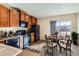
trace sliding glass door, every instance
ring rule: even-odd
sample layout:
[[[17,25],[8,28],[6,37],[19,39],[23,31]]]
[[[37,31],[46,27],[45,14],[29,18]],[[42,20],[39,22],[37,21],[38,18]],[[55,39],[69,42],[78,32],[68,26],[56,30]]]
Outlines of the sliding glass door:
[[[56,32],[56,31],[61,35],[70,35],[72,29],[71,26],[71,21],[51,21],[50,24],[50,33],[52,34]]]
[[[71,29],[71,21],[56,21],[56,31],[57,31],[62,35],[70,35],[72,27]]]

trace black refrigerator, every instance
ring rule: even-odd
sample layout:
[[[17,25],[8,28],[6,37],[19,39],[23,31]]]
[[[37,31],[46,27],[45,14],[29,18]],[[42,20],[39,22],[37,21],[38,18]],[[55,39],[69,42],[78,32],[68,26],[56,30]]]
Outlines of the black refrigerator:
[[[31,30],[30,28],[31,33],[35,33],[34,36],[34,41],[36,42],[40,40],[40,25],[32,25]]]

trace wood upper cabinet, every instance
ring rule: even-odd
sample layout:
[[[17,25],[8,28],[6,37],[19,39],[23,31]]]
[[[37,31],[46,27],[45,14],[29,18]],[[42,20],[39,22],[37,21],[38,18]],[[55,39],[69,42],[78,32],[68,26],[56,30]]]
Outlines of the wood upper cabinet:
[[[29,16],[28,25],[29,28],[31,28],[32,23],[32,19],[31,16]]]
[[[0,27],[19,27],[19,21],[23,21],[28,22],[28,26],[30,29],[33,24],[37,24],[37,19],[35,17],[31,16],[30,16],[25,12],[20,10],[18,11],[14,9],[10,9],[4,6],[0,5]]]
[[[37,23],[37,19],[36,18],[32,16],[32,25],[38,24]]]
[[[29,22],[29,16],[27,14],[25,20],[27,22]]]
[[[37,18],[33,17],[34,16],[29,16],[28,23],[29,28],[31,28],[31,26],[37,24]]]
[[[33,20],[33,24],[37,24],[37,18],[34,17]]]
[[[21,12],[21,21],[25,21],[26,15],[25,17],[25,13]]]
[[[3,6],[1,4],[0,6],[0,27],[9,27],[9,10]]]
[[[19,12],[14,11],[10,11],[10,27],[19,27]]]

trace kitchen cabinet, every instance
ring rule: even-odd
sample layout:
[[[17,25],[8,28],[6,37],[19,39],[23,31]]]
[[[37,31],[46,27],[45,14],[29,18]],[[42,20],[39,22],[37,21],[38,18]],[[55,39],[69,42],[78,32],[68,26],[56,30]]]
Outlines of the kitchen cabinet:
[[[37,23],[37,19],[34,17],[32,17],[32,25],[38,24]]]
[[[5,40],[1,40],[0,38],[0,43],[2,44],[6,44],[6,41]]]
[[[25,21],[25,19],[26,17],[24,12],[19,13],[21,14],[21,21]]]
[[[37,18],[35,18],[34,23],[35,24],[37,24]]]
[[[27,13],[20,9],[16,8],[11,8],[13,7],[9,8],[2,5],[0,5],[0,27],[19,27],[19,22],[22,21],[28,22],[28,27],[31,28],[33,24],[34,25],[37,24],[37,18],[36,18],[33,16],[29,16]]]
[[[29,28],[31,28],[32,24],[32,18],[33,17],[29,16],[28,25]]]
[[[9,10],[5,7],[1,5],[0,6],[0,27],[9,27]]]
[[[29,22],[29,15],[26,15],[25,21],[28,22]]]
[[[34,16],[29,16],[28,23],[28,27],[31,28],[33,26],[31,25],[36,25],[37,23],[37,18],[33,17]]]
[[[10,11],[10,27],[19,27],[19,12],[14,11]]]
[[[31,44],[34,43],[34,39],[35,41],[34,37],[35,38],[34,34],[35,36],[35,33],[31,33]]]
[[[29,20],[30,19],[29,15],[26,15],[25,22],[27,22],[28,24],[27,26],[31,25],[31,20],[29,25]]]

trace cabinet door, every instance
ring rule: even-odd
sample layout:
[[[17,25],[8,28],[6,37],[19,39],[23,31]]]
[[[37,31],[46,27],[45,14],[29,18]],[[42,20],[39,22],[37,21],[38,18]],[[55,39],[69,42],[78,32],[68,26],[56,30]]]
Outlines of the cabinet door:
[[[31,22],[32,18],[30,16],[28,22],[28,27],[31,28],[32,22],[32,20]]]
[[[10,11],[10,27],[19,27],[19,13],[14,11]]]
[[[25,20],[27,23],[29,20],[29,16],[27,14]]]
[[[34,34],[36,33],[31,33],[31,44],[34,43],[35,39],[33,38],[35,37]]]
[[[0,42],[0,44],[5,44],[5,40],[1,39]]]
[[[34,17],[32,17],[32,25],[37,24],[37,19]]]
[[[22,11],[21,13],[21,21],[25,21],[26,16],[25,15]]]
[[[0,27],[9,27],[9,10],[3,6],[0,5]]]

